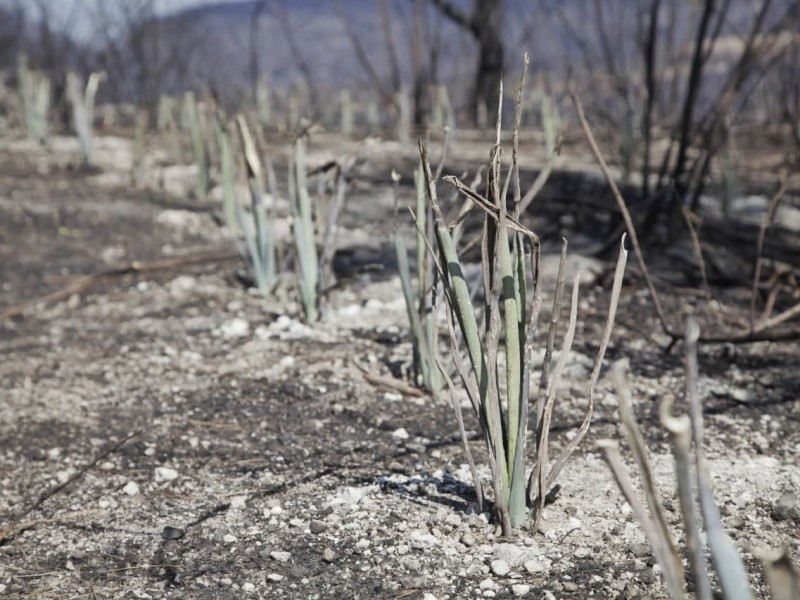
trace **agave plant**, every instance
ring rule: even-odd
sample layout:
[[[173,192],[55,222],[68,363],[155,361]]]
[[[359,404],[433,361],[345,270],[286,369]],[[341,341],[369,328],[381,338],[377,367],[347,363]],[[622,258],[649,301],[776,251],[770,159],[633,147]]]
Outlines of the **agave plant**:
[[[437,364],[437,339],[436,316],[429,291],[432,285],[432,271],[429,267],[426,236],[427,228],[427,213],[425,183],[422,164],[415,172],[416,196],[415,212],[417,221],[416,238],[416,279],[413,279],[408,259],[408,250],[404,239],[398,231],[394,231],[394,241],[399,273],[409,324],[412,344],[414,372],[422,386],[436,397],[442,388],[443,380]],[[395,178],[395,211],[397,211],[399,174]]]
[[[608,316],[587,389],[587,413],[576,434],[553,463],[549,457],[549,432],[559,380],[566,364],[576,330],[579,278],[574,280],[569,321],[560,354],[552,368],[554,345],[564,298],[566,241],[563,246],[544,360],[535,397],[535,456],[530,470],[526,464],[529,405],[531,401],[532,356],[542,302],[538,277],[540,248],[539,238],[519,221],[523,196],[519,184],[518,145],[524,77],[524,71],[517,96],[511,171],[503,178],[500,160],[500,137],[502,114],[498,114],[496,140],[492,152],[486,196],[467,186],[454,176],[443,178],[484,214],[482,253],[483,305],[486,327],[481,333],[463,268],[437,196],[436,184],[424,144],[420,143],[420,153],[425,176],[427,198],[435,218],[434,252],[436,267],[447,305],[448,326],[454,366],[478,421],[489,457],[494,499],[494,511],[505,536],[524,525],[532,512],[534,530],[538,529],[547,495],[570,456],[587,432],[591,422],[594,390],[611,333],[625,268],[627,253],[622,245],[616,268]],[[480,480],[466,440],[460,405],[455,396],[458,389],[444,366],[439,367],[447,382],[475,484],[479,505],[484,503]],[[507,200],[513,179],[512,212],[507,210]],[[528,275],[534,285],[529,290]],[[459,343],[463,339],[464,353]]]
[[[29,68],[27,56],[23,54],[19,58],[17,72],[19,101],[26,133],[28,138],[42,144],[48,140],[49,135],[48,116],[50,108],[52,92],[50,79],[42,73]]]
[[[221,119],[217,119],[216,126],[223,183],[224,213],[227,225],[237,240],[240,251],[259,292],[265,295],[271,293],[277,282],[277,266],[274,203],[267,207],[264,199],[262,167],[258,152],[246,120],[241,114],[236,117],[236,125],[247,171],[247,178],[251,209],[249,215],[243,210],[236,195],[236,163],[234,155],[234,147],[226,125]]]
[[[93,146],[93,126],[96,95],[100,84],[105,78],[105,74],[96,72],[91,73],[85,86],[79,76],[73,72],[68,72],[66,76],[66,88],[67,96],[71,108],[73,128],[79,140],[84,165],[92,165],[94,161]]]
[[[697,600],[713,599],[709,565],[706,556],[705,540],[725,598],[729,600],[752,600],[753,596],[743,562],[734,544],[724,529],[711,487],[711,480],[703,449],[703,412],[697,389],[697,342],[699,338],[699,326],[691,316],[687,321],[685,333],[685,362],[687,414],[675,415],[671,399],[663,399],[660,409],[660,419],[671,440],[676,473],[678,496],[686,537],[686,545],[690,559],[688,574],[684,569],[680,553],[668,527],[647,455],[645,443],[634,415],[632,395],[625,379],[625,364],[622,360],[614,365],[614,377],[618,392],[620,415],[625,436],[634,458],[645,494],[647,509],[641,503],[630,475],[623,463],[618,444],[611,440],[603,440],[598,443],[619,487],[642,527],[655,557],[663,572],[666,586],[672,598],[680,600],[686,597],[685,583],[692,580]],[[783,550],[764,558],[765,571],[775,599],[800,598],[800,577]],[[701,523],[705,524],[705,535],[701,535]]]

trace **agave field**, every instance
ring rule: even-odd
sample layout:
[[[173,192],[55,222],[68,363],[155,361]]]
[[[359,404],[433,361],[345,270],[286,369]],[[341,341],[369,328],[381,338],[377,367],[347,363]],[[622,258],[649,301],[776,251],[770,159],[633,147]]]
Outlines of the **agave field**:
[[[800,234],[800,179],[784,177],[779,220],[768,228],[762,217],[769,197],[722,207],[712,194],[703,200],[726,228],[697,233],[667,250],[652,251],[636,234],[625,202],[578,103],[559,106],[574,115],[568,127],[548,100],[530,123],[523,119],[522,92],[511,91],[502,127],[488,131],[437,129],[419,141],[388,128],[362,133],[348,93],[341,93],[342,114],[326,127],[302,120],[297,128],[272,127],[266,114],[227,113],[207,98],[164,99],[155,114],[94,106],[101,75],[69,76],[72,134],[47,123],[49,85],[21,64],[20,114],[0,129],[0,596],[11,598],[284,598],[433,599],[484,598],[711,598],[716,589],[734,598],[798,598],[798,581],[789,560],[800,557],[800,355],[796,332],[798,255],[776,243]],[[734,276],[741,265],[717,251],[698,262],[696,250],[705,241],[775,255],[751,287]],[[604,233],[616,219],[623,225],[608,245]],[[782,150],[765,148],[753,163]]]

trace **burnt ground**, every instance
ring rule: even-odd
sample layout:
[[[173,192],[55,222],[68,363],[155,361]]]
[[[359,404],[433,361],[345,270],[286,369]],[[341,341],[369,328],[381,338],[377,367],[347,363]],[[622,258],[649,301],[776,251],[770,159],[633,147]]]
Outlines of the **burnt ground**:
[[[605,375],[600,380],[593,428],[561,476],[561,493],[547,509],[542,531],[503,540],[485,515],[475,514],[475,496],[450,404],[402,390],[411,358],[400,286],[387,251],[393,203],[391,187],[374,183],[392,164],[380,166],[353,191],[343,216],[337,268],[345,283],[330,295],[324,321],[306,327],[289,285],[267,300],[246,289],[239,276],[242,268],[220,226],[218,204],[194,201],[170,188],[168,160],[153,159],[159,185],[135,189],[128,185],[123,143],[101,139],[102,171],[91,174],[75,167],[74,147],[62,140],[57,151],[45,151],[9,138],[0,143],[0,307],[8,308],[65,288],[82,275],[101,272],[137,261],[151,267],[115,271],[69,294],[30,304],[0,325],[0,596],[14,598],[469,598],[666,598],[666,594],[638,523],[616,488],[594,444],[601,438],[618,438],[616,401]],[[706,448],[725,525],[744,555],[758,597],[764,594],[758,557],[768,548],[784,546],[800,556],[798,522],[773,510],[786,493],[800,494],[800,379],[797,342],[702,346],[700,386],[706,415]],[[650,304],[634,269],[630,269],[607,361],[628,357],[636,405],[671,522],[679,536],[670,451],[657,421],[658,401],[666,395],[682,397],[682,357],[663,351]],[[594,280],[584,287],[579,332],[554,418],[553,455],[570,439],[586,408],[585,385],[601,331],[609,264],[593,263]],[[670,315],[690,306],[703,313],[708,303],[678,287],[661,286]],[[474,418],[466,416],[475,452],[482,457]]]

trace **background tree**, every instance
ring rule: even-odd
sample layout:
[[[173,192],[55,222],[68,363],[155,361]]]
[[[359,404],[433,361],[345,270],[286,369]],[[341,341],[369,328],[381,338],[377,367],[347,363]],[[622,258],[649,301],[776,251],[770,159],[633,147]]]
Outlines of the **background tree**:
[[[474,79],[469,108],[473,122],[478,123],[481,107],[485,107],[488,115],[496,114],[498,103],[498,93],[504,65],[505,47],[502,32],[504,9],[504,0],[473,0],[471,12],[466,13],[449,0],[431,0],[432,4],[445,16],[464,30],[470,33],[478,45],[477,67]]]
[[[260,20],[267,7],[267,0],[256,0],[253,4],[252,14],[250,18],[249,45],[250,64],[249,65],[251,90],[253,101],[257,103],[258,87],[261,77],[261,71],[259,57],[258,41],[260,30]]]
[[[25,33],[25,17],[23,9],[19,2],[6,6],[0,6],[0,68],[5,68],[15,65],[17,60],[16,55],[20,50]]]

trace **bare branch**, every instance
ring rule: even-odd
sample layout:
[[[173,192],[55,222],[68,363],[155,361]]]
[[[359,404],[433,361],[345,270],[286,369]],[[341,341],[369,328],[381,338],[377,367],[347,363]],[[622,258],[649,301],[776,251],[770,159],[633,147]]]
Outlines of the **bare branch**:
[[[333,5],[334,9],[342,22],[348,37],[352,45],[358,60],[368,77],[372,85],[386,103],[390,104],[394,104],[394,99],[391,93],[387,92],[371,61],[358,33],[356,32],[350,19],[339,0],[334,0]]]
[[[479,36],[479,27],[474,18],[474,15],[468,15],[454,5],[448,0],[431,0],[432,4],[445,16],[458,26],[469,31],[475,36]]]

